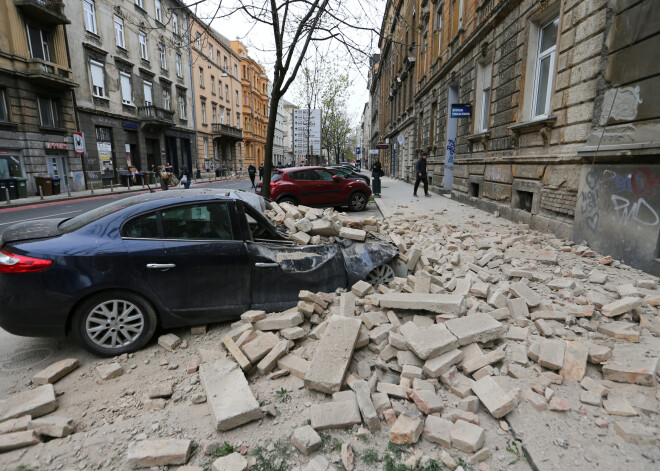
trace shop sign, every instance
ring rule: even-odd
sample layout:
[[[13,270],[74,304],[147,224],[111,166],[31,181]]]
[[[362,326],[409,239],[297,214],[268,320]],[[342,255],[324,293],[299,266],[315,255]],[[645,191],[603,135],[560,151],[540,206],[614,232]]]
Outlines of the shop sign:
[[[77,133],[73,133],[74,149],[76,154],[84,154],[85,152],[85,147],[84,134],[81,132],[75,132]]]
[[[122,126],[125,128],[136,129],[138,129],[138,125],[134,123],[126,122],[122,122]]]
[[[63,150],[68,150],[68,144],[64,143],[56,143],[50,142],[52,143],[46,143],[46,149]]]

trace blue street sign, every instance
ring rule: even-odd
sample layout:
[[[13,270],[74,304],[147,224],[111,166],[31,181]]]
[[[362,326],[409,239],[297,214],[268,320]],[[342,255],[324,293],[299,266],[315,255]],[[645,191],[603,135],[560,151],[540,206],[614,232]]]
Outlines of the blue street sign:
[[[359,155],[360,153],[360,147],[356,147],[356,154]]]
[[[472,104],[451,104],[451,118],[471,117],[472,112]]]

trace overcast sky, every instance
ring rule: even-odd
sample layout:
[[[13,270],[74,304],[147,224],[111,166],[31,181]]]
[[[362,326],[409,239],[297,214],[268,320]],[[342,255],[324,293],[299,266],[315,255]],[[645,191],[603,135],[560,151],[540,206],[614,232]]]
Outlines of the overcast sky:
[[[235,12],[229,17],[223,17],[234,11],[239,2],[235,0],[207,0],[191,8],[196,14],[207,22],[213,18],[211,26],[230,40],[240,39],[248,48],[249,55],[266,67],[270,80],[273,80],[274,46],[273,32],[270,26],[258,23],[250,18],[245,13]],[[348,111],[354,125],[359,125],[364,105],[368,98],[367,84],[368,56],[361,54],[349,54],[344,46],[335,41],[320,43],[319,48],[322,56],[339,70],[344,70],[348,72],[351,85],[348,103]],[[379,30],[386,1],[382,0],[331,0],[331,4],[340,2],[346,6],[353,16],[350,20],[363,27]],[[371,54],[378,53],[378,36],[371,32],[345,27],[341,32],[347,35],[364,50]],[[285,95],[285,99],[299,106],[295,83]],[[254,4],[270,3],[266,0],[258,0]],[[186,0],[187,4],[195,3],[190,0]],[[251,0],[244,0],[246,4]]]

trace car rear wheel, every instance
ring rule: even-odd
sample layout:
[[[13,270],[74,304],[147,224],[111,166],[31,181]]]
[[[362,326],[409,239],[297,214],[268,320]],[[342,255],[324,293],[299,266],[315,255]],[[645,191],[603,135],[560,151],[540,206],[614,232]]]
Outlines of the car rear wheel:
[[[386,286],[397,277],[403,277],[407,276],[407,267],[402,261],[396,258],[387,263],[377,267],[367,275],[366,281],[371,284],[374,288],[381,284]]]
[[[350,195],[348,202],[348,206],[350,211],[362,211],[366,208],[368,201],[366,194],[360,191],[356,191]]]
[[[151,338],[155,331],[157,323],[156,313],[150,303],[140,296],[129,292],[111,291],[92,296],[79,307],[72,320],[72,332],[84,348],[100,356],[108,357],[138,350],[144,346]]]

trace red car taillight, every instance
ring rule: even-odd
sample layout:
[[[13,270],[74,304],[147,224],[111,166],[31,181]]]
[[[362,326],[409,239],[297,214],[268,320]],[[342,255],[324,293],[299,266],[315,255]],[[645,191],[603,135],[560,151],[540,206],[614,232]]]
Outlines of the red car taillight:
[[[0,273],[24,273],[41,271],[49,267],[54,262],[51,260],[45,260],[19,255],[12,254],[5,251],[0,251]]]

